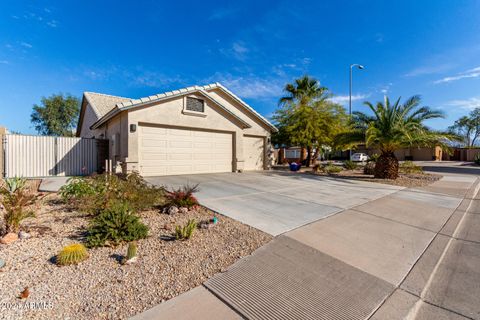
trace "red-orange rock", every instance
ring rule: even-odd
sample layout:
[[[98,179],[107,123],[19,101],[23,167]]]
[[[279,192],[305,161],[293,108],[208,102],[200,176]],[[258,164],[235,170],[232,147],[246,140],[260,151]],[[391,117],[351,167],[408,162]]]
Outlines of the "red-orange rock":
[[[5,244],[10,244],[18,240],[18,236],[17,233],[9,233],[4,236],[4,237],[0,239],[0,243]]]

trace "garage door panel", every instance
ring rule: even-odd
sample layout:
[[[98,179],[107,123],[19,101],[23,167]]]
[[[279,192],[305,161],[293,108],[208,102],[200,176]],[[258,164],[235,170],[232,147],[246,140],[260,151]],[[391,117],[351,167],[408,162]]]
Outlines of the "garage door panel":
[[[245,159],[244,170],[263,170],[264,166],[264,137],[256,137],[244,136],[244,151]]]
[[[145,176],[186,174],[220,172],[232,172],[232,134],[182,129],[164,128],[146,127],[140,126],[139,135],[139,153],[141,173]]]

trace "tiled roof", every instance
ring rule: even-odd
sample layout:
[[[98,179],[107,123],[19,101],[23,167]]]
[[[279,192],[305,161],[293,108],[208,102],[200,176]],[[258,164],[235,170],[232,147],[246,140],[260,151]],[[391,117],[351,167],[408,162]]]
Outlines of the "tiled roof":
[[[199,92],[213,101],[242,122],[244,122],[208,94],[208,91],[218,88],[234,99],[257,117],[274,131],[278,129],[270,123],[267,119],[262,116],[246,103],[221,84],[217,82],[217,83],[210,84],[203,86],[193,86],[166,92],[138,99],[131,99],[120,97],[111,96],[93,93],[89,93],[87,94],[102,96],[104,97],[98,97],[103,114],[99,116],[99,120],[91,126],[93,127],[97,127],[121,111],[137,107],[149,103],[167,99],[170,97],[187,94],[195,92]],[[115,101],[115,99],[118,99],[115,105],[110,104]]]
[[[101,118],[114,108],[116,104],[128,101],[132,100],[131,99],[123,97],[109,95],[91,92],[85,92],[84,95],[96,114],[98,118]]]

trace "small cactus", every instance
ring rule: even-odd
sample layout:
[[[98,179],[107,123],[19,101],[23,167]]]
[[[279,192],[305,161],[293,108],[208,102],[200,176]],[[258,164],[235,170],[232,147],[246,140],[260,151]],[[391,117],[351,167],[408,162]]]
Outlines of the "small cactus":
[[[82,261],[88,258],[88,252],[86,248],[81,244],[73,244],[64,247],[58,254],[56,258],[56,263],[59,265],[66,265],[77,264]]]
[[[126,255],[127,260],[130,260],[137,256],[137,246],[136,242],[130,242],[128,246],[127,253],[127,257]]]
[[[188,221],[186,225],[182,226],[177,225],[175,229],[175,237],[177,240],[181,240],[188,239],[192,236],[194,232],[197,227],[197,222],[193,219],[192,219]]]

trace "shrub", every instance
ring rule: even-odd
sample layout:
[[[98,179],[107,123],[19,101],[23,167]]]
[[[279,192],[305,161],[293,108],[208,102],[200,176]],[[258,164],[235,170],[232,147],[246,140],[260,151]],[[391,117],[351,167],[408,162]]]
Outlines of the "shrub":
[[[103,174],[81,179],[79,178],[73,181],[62,190],[62,198],[81,211],[96,215],[113,206],[119,201],[124,201],[129,203],[131,210],[138,211],[148,209],[164,203],[164,189],[149,185],[139,174],[134,172],[127,175],[117,175]]]
[[[423,173],[423,168],[414,164],[412,161],[405,161],[399,165],[399,171],[405,174],[419,173]]]
[[[26,185],[27,180],[23,178],[14,177],[16,178],[7,178],[4,182],[0,184],[0,189],[1,201],[4,207],[5,211],[4,217],[6,229],[7,232],[18,232],[20,228],[20,224],[23,219],[34,216],[33,212],[29,210],[29,206],[33,205],[37,197]]]
[[[354,161],[348,160],[344,162],[344,165],[347,170],[354,170],[358,168],[357,162],[356,164]]]
[[[364,167],[364,174],[370,175],[374,175],[375,166],[375,162],[373,161],[371,162],[367,162],[367,163]]]
[[[380,156],[379,154],[372,154],[367,161],[367,163],[370,162],[376,163]]]
[[[68,179],[67,184],[61,187],[58,193],[65,202],[75,200],[80,200],[85,197],[93,195],[95,191],[92,184],[88,180],[84,178],[73,177],[73,178]]]
[[[177,225],[175,229],[175,237],[177,240],[181,240],[188,239],[192,236],[194,232],[197,227],[197,222],[192,219],[188,221],[186,225],[182,226]]]
[[[170,191],[167,195],[167,203],[174,206],[181,207],[186,207],[190,208],[198,204],[198,200],[193,196],[193,193],[198,192],[198,185],[191,186],[187,185],[183,186],[178,189],[174,189]]]
[[[331,164],[328,165],[324,167],[324,171],[328,174],[333,174],[341,172],[343,169],[341,167]]]
[[[119,202],[117,202],[109,208],[104,210],[91,221],[87,231],[87,246],[91,247],[95,247],[107,245],[117,245],[122,242],[127,242],[145,238],[148,236],[148,227],[140,221],[139,217],[135,215],[127,204]]]
[[[63,266],[66,265],[77,264],[87,259],[88,257],[88,252],[86,248],[81,244],[73,244],[65,247],[59,252],[56,258],[56,263]]]

